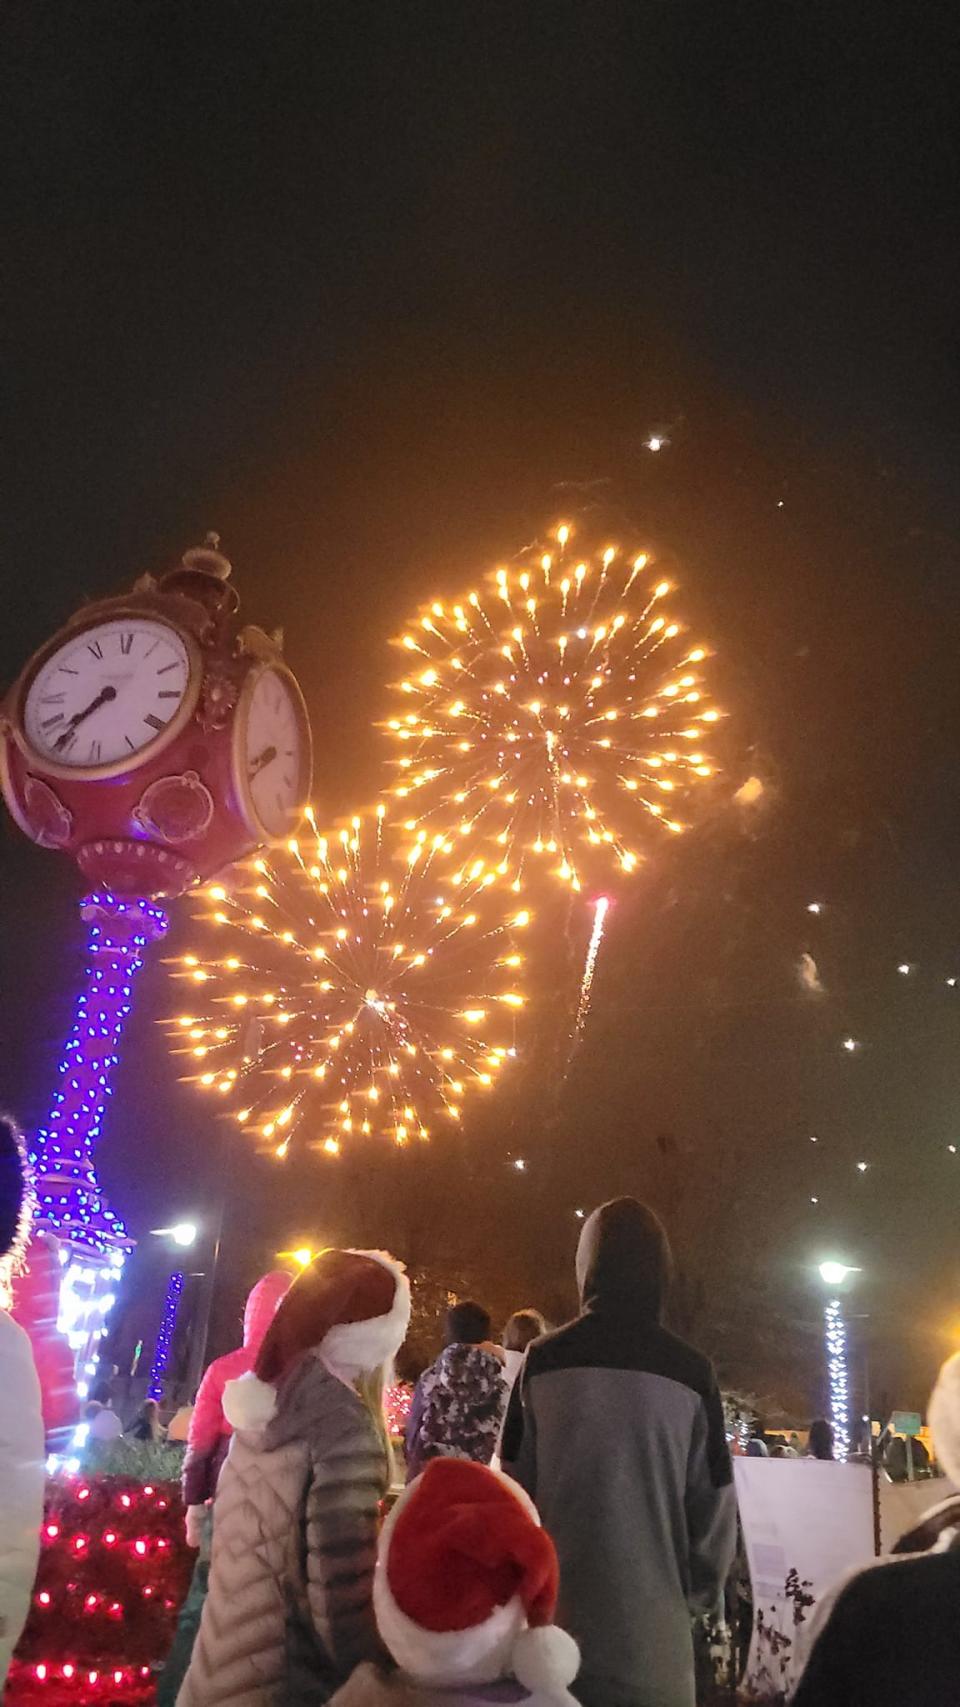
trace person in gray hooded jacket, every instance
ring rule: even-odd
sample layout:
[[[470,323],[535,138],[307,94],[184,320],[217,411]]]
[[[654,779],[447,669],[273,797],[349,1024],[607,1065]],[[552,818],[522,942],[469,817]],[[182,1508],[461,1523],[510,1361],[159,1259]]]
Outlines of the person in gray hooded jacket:
[[[573,1322],[533,1344],[511,1400],[503,1439],[503,1467],[532,1495],[559,1554],[561,1587],[558,1619],[578,1641],[583,1664],[575,1691],[586,1707],[695,1707],[692,1616],[717,1609],[736,1545],[736,1506],[720,1396],[711,1364],[660,1325],[671,1266],[668,1239],[656,1215],[634,1199],[620,1198],[597,1209],[583,1227],[576,1265],[583,1312]]]
[[[224,1413],[235,1432],[216,1490],[210,1585],[190,1663],[176,1707],[322,1707],[362,1661],[382,1655],[371,1601],[380,1501],[387,1490],[389,1446],[382,1406],[384,1374],[404,1338],[410,1315],[409,1285],[398,1266],[382,1253],[326,1250],[294,1282],[269,1326],[252,1371],[225,1384]]]

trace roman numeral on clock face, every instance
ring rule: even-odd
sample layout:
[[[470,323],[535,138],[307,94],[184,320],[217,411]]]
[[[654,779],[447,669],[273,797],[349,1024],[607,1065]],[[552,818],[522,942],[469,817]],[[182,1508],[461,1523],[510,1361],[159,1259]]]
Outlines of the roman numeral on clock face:
[[[132,632],[126,632],[121,634],[120,641],[121,652],[125,655],[129,654],[131,650],[134,636]]]

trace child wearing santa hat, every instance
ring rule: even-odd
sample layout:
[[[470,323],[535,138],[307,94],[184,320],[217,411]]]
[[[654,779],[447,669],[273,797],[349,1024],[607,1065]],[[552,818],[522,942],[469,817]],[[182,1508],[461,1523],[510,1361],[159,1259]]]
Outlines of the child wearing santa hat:
[[[337,1695],[332,1707],[489,1707],[496,1703],[529,1703],[531,1707],[575,1707],[569,1690],[579,1669],[579,1654],[573,1638],[552,1624],[559,1578],[556,1552],[528,1496],[518,1485],[487,1466],[464,1460],[438,1457],[407,1488],[384,1523],[373,1590],[379,1633],[399,1669],[391,1674],[370,1664],[361,1665]]]
[[[327,1701],[361,1661],[381,1655],[371,1600],[379,1508],[389,1482],[390,1450],[383,1410],[384,1381],[408,1329],[410,1288],[399,1266],[382,1253],[328,1249],[300,1274],[276,1311],[251,1372],[227,1383],[222,1407],[235,1433],[217,1487],[209,1590],[190,1666],[177,1698],[178,1707],[314,1707]]]

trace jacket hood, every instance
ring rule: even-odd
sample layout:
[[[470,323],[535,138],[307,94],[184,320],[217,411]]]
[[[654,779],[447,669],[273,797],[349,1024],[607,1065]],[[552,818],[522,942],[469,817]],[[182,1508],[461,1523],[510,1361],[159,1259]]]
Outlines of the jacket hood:
[[[623,1197],[608,1202],[593,1212],[584,1225],[577,1251],[576,1274],[584,1309],[622,1309],[636,1319],[653,1323],[661,1321],[673,1265],[667,1235],[656,1214],[635,1199]]]
[[[327,1369],[317,1354],[308,1352],[286,1373],[277,1385],[262,1381],[252,1371],[226,1383],[223,1404],[225,1416],[234,1429],[261,1434],[263,1447],[271,1451],[295,1438],[312,1438],[321,1434],[346,1407],[357,1408],[363,1401]]]
[[[294,1277],[283,1271],[272,1271],[260,1279],[249,1293],[244,1311],[243,1340],[244,1348],[256,1355],[280,1303],[290,1288]]]

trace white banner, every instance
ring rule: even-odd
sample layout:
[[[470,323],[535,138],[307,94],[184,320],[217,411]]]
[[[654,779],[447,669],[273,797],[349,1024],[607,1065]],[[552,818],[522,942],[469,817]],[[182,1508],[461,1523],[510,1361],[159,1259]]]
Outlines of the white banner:
[[[791,1688],[805,1660],[813,1604],[846,1574],[874,1560],[871,1476],[869,1466],[811,1460],[781,1460],[735,1457],[734,1471],[754,1600],[754,1622],[745,1680],[746,1687],[760,1694]],[[885,1551],[931,1507],[952,1493],[952,1484],[944,1478],[897,1485],[880,1480],[881,1540]]]

